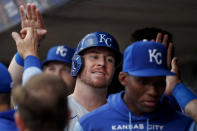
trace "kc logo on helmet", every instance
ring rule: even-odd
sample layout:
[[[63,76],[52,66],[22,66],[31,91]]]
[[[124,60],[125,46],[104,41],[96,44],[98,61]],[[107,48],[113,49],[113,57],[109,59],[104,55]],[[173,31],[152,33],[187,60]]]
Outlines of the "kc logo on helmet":
[[[107,38],[105,34],[98,34],[100,35],[100,39],[99,42],[105,42],[105,44],[109,47],[113,46],[109,43],[112,42],[112,39],[108,37]]]
[[[64,48],[64,46],[59,46],[56,51],[56,55],[60,55],[59,54],[63,57],[65,57],[67,54],[67,50],[68,52],[67,48]]]
[[[149,58],[150,63],[152,63],[154,58],[155,62],[159,65],[162,64],[162,56],[161,52],[157,52],[157,49],[152,49],[154,50],[149,49],[148,52],[149,50],[149,54],[150,60]]]

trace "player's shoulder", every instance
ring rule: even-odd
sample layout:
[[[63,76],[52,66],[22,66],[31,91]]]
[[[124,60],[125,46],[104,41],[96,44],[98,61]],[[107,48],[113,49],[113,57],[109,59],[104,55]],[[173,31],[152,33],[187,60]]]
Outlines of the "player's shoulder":
[[[113,112],[111,107],[107,104],[106,104],[102,106],[89,113],[85,115],[81,118],[80,118],[79,122],[82,123],[80,122],[84,123],[83,122],[95,121],[102,120],[108,116],[109,114]]]

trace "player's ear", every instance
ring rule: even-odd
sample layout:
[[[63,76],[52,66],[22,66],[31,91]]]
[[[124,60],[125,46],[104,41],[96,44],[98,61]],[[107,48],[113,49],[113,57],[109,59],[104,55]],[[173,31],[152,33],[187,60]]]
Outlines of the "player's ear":
[[[15,122],[17,126],[20,131],[24,131],[25,129],[24,121],[23,120],[18,111],[16,111],[14,115],[15,121]]]
[[[127,83],[127,78],[128,74],[124,72],[120,72],[119,75],[119,80],[120,82],[124,87]]]

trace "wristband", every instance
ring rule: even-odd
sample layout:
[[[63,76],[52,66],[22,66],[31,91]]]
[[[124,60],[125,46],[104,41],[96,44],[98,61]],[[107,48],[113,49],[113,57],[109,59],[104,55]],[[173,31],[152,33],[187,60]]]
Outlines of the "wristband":
[[[41,62],[40,61],[37,57],[30,55],[26,57],[24,61],[24,69],[26,69],[30,67],[34,67],[33,66],[37,67],[41,69]]]
[[[173,90],[172,94],[175,98],[178,103],[183,110],[184,110],[186,105],[191,101],[195,99],[197,99],[197,96],[188,88],[182,83],[178,83]]]
[[[15,60],[18,65],[23,66],[24,66],[24,59],[20,56],[21,55],[17,52],[15,56]]]

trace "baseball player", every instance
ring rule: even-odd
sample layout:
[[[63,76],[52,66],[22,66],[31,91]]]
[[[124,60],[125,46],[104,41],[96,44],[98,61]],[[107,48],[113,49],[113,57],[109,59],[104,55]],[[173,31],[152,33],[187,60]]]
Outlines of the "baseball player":
[[[76,78],[76,83],[74,92],[68,98],[68,105],[71,111],[71,118],[68,126],[65,130],[73,131],[73,127],[78,119],[85,114],[97,108],[106,103],[107,89],[111,81],[114,74],[115,68],[121,61],[122,56],[117,42],[110,34],[103,32],[94,32],[85,36],[79,43],[72,60],[72,76]],[[37,47],[38,43],[34,42],[37,38],[35,30],[31,28],[26,28],[27,34],[25,38],[21,39],[17,33],[11,33],[16,43],[18,51],[24,59],[25,66],[24,67],[23,80],[25,84],[33,75],[37,74],[40,70],[41,65],[37,57],[37,51],[34,51],[33,47]]]
[[[75,83],[75,78],[71,76],[71,70],[72,58],[74,54],[75,50],[73,48],[63,45],[58,45],[60,46],[55,46],[49,49],[46,60],[44,60],[42,64],[43,72],[46,73],[51,73],[55,75],[59,76],[63,79],[66,84],[70,94],[74,91]]]
[[[176,75],[167,68],[166,57],[167,52],[165,46],[160,43],[149,41],[140,41],[131,44],[124,52],[123,71],[119,75],[119,79],[121,84],[125,86],[125,90],[117,94],[111,95],[108,99],[108,103],[92,112],[82,117],[76,125],[74,131],[98,131],[96,130],[109,131],[121,130],[130,131],[140,131],[138,130],[147,131],[173,131],[177,130],[180,131],[184,131],[197,130],[196,126],[192,119],[177,111],[172,108],[168,102],[168,98],[163,94],[165,90],[166,84],[166,76],[171,76]]]
[[[11,92],[12,80],[10,75],[6,66],[1,63],[0,64],[0,130],[3,131],[17,131],[17,128],[14,120],[14,116],[15,110],[10,107]]]
[[[182,82],[180,74],[180,71],[177,65],[177,59],[176,57],[174,58],[175,54],[175,50],[173,44],[173,35],[169,32],[159,28],[152,27],[150,28],[144,28],[136,30],[132,35],[131,39],[132,41],[145,40],[143,39],[149,40],[153,40],[157,42],[162,42],[163,45],[167,47],[167,62],[168,68],[171,68],[171,71],[175,72],[178,75],[171,77],[173,76],[168,76],[166,80],[166,87],[165,94],[169,96],[171,104],[177,111],[181,111],[189,116],[197,122],[197,111],[196,113],[197,105],[197,98],[196,98],[194,93]],[[172,62],[173,57],[174,59]],[[173,64],[170,63],[173,62]],[[179,98],[182,97],[182,99]],[[170,66],[173,65],[175,66]]]
[[[107,33],[103,32],[94,32],[89,34],[88,34],[81,40],[76,49],[75,55],[73,56],[72,63],[72,76],[76,77],[76,84],[75,89],[73,94],[68,97],[68,103],[71,110],[71,117],[70,122],[68,128],[69,131],[73,131],[73,128],[77,120],[85,114],[96,109],[97,108],[106,103],[107,88],[111,82],[112,78],[114,74],[115,68],[121,62],[122,56],[117,42],[114,37]]]

